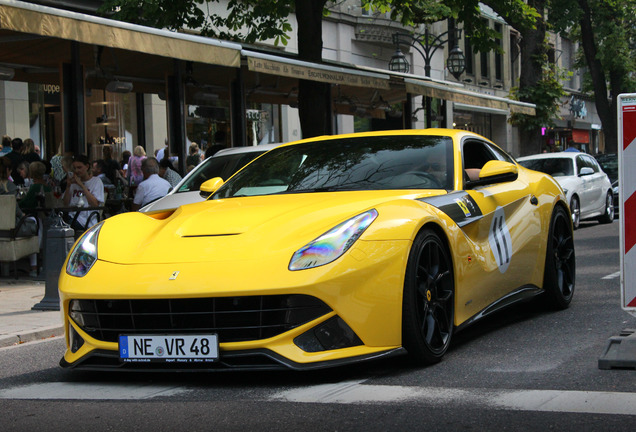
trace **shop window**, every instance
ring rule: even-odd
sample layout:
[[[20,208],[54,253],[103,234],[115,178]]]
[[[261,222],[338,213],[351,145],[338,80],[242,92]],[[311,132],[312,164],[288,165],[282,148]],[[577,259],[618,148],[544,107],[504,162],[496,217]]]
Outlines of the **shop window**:
[[[97,89],[89,89],[86,93],[86,137],[87,145],[86,152],[91,160],[101,159],[103,155],[102,149],[105,144],[111,144],[113,152],[113,158],[120,160],[124,150],[132,151],[138,143],[137,124],[136,93],[113,93]]]
[[[469,38],[464,38],[465,56],[465,73],[468,75],[473,76],[475,72],[474,69],[474,55],[473,48],[471,42]]]

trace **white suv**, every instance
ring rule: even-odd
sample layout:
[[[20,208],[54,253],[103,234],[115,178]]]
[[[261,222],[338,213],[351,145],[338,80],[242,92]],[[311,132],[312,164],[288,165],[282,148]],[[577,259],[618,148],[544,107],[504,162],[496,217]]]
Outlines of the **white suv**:
[[[563,189],[569,202],[574,229],[578,228],[580,220],[596,219],[601,223],[611,223],[614,218],[613,193],[612,185],[607,175],[601,168],[596,160],[590,155],[585,153],[564,151],[564,152],[540,154],[517,158],[518,163],[527,168],[549,174],[554,177]]]

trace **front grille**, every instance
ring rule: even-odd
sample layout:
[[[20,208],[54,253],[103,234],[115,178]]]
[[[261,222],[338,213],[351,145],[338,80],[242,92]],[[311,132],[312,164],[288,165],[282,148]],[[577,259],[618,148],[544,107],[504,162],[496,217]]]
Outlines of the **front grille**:
[[[264,339],[275,336],[319,317],[331,311],[327,305],[317,298],[305,295],[274,295],[270,296],[256,296],[178,299],[124,300],[71,300],[69,315],[85,332],[95,339],[116,343],[119,335],[150,334],[173,334],[218,333],[220,342],[234,342]]]

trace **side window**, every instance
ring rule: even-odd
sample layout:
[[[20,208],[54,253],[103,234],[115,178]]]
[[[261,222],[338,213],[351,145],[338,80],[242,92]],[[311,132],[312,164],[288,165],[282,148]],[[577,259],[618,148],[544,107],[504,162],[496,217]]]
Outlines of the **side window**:
[[[596,160],[590,156],[584,156],[586,162],[586,166],[588,166],[593,169],[595,173],[596,173],[600,172],[600,168]]]
[[[490,145],[489,146],[489,147],[497,157],[498,160],[507,162],[511,163],[515,163],[513,158],[502,150],[497,147]]]
[[[468,140],[463,143],[462,152],[464,175],[465,181],[474,181],[479,180],[479,174],[483,166],[490,160],[501,160],[493,151],[493,147],[484,142],[473,140]]]
[[[483,142],[471,140],[469,140],[463,143],[463,161],[464,169],[481,169],[485,163],[491,160],[500,160],[492,151],[490,146]]]

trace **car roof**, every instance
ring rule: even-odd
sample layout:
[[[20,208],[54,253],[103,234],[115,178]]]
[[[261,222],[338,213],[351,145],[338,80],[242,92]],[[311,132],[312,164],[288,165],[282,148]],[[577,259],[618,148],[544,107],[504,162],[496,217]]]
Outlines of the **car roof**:
[[[588,154],[581,152],[555,152],[553,153],[544,153],[526,156],[515,158],[519,161],[530,160],[540,159],[561,158],[567,158],[572,159],[580,155]]]

